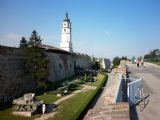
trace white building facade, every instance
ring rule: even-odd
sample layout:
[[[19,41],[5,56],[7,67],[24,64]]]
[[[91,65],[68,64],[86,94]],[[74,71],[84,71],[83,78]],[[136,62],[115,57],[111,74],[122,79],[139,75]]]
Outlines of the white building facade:
[[[71,25],[71,24],[70,20],[68,16],[68,13],[66,13],[65,18],[63,21],[62,25],[61,38],[60,48],[69,52],[73,52],[72,43],[72,35],[71,28],[72,30]]]
[[[106,70],[110,69],[111,64],[110,59],[104,58],[102,60],[101,66],[102,64],[102,68]]]

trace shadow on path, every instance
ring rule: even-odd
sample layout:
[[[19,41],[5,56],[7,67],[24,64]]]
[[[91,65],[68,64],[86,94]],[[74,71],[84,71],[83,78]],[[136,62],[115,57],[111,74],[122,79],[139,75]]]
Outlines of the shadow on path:
[[[130,120],[139,120],[138,115],[136,108],[136,106],[132,106],[131,108],[130,106]]]
[[[46,107],[46,113],[51,113],[56,110],[57,106],[58,105],[52,104],[47,104]]]

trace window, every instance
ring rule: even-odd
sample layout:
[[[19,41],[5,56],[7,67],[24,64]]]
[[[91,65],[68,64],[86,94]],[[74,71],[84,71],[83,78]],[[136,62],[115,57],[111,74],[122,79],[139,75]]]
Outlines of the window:
[[[64,32],[66,32],[66,29],[64,29]]]

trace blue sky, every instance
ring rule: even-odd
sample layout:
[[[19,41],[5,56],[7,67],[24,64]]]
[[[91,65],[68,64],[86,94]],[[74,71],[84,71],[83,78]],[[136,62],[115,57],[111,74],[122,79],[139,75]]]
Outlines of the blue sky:
[[[18,46],[20,38],[24,35],[27,39],[33,30],[36,30],[43,39],[43,43],[59,47],[62,22],[64,18],[65,12],[68,11],[72,24],[72,33],[73,47],[74,51],[91,55],[98,57],[112,58],[116,56],[126,56],[130,57],[143,55],[149,51],[156,48],[160,48],[160,0],[0,0],[0,44],[10,46]]]

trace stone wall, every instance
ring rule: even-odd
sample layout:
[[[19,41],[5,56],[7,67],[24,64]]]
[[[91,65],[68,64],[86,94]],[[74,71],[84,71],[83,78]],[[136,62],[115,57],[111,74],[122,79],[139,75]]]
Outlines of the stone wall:
[[[72,55],[74,56],[74,62],[75,66],[78,66],[84,68],[84,69],[89,68],[90,68],[91,62],[92,61],[90,56],[89,56],[85,54],[76,53]]]
[[[10,47],[0,46],[0,99],[11,99],[15,96],[18,96],[22,94],[36,89],[36,86],[32,79],[32,78],[25,70],[24,63],[24,59],[23,50],[18,48],[14,48]],[[74,75],[74,68],[77,66],[81,66],[85,68],[87,68],[90,66],[91,62],[91,60],[89,56],[81,54],[72,53],[66,52],[62,50],[58,49],[54,49],[50,50],[46,50],[47,52],[47,57],[50,61],[50,74],[48,78],[48,81],[54,82],[55,81],[63,79]]]
[[[52,82],[66,78],[74,75],[74,62],[73,55],[71,54],[55,53],[49,52],[48,51],[47,56],[50,61],[50,77],[49,75],[48,80]]]
[[[35,89],[35,85],[33,81],[32,80],[31,76],[29,76],[26,72],[24,68],[24,57],[20,49],[15,48],[0,46],[0,99],[4,99],[4,101],[9,101],[7,100],[14,98],[12,97],[18,96],[23,93],[28,92]]]

